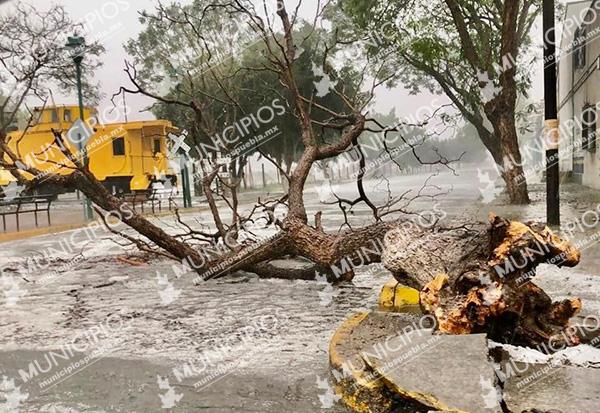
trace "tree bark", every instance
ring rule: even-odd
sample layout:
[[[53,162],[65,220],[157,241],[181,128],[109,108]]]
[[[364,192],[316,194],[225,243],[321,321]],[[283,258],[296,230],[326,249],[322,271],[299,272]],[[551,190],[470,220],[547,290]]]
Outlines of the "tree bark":
[[[569,321],[581,308],[581,300],[575,299],[553,302],[545,292],[530,280],[536,275],[536,266],[545,262],[559,266],[574,266],[579,262],[580,254],[569,242],[561,239],[548,228],[539,224],[504,220],[492,214],[488,225],[473,231],[457,230],[447,231],[397,228],[388,233],[382,261],[398,281],[420,290],[421,310],[436,317],[438,331],[449,334],[465,334],[485,332],[493,339],[502,342],[532,346],[538,346],[551,340],[569,345],[577,344],[580,340],[569,328]]]
[[[529,7],[521,8],[518,1],[504,2],[500,10],[500,28],[499,51],[496,62],[501,69],[494,68],[487,52],[476,47],[477,42],[473,38],[470,24],[471,19],[456,0],[444,0],[450,12],[460,40],[464,56],[474,71],[475,76],[478,72],[488,74],[488,81],[482,86],[494,86],[492,80],[496,80],[500,91],[490,100],[486,102],[482,100],[484,111],[494,130],[494,137],[499,143],[499,151],[487,143],[481,134],[481,126],[478,130],[483,143],[488,148],[500,170],[501,177],[504,181],[511,204],[526,204],[530,202],[527,189],[526,178],[523,171],[516,129],[515,120],[517,89],[517,83],[516,79],[517,71],[516,63],[520,47],[523,42],[523,19],[527,19]],[[505,67],[505,61],[510,62]],[[464,107],[461,103],[458,108]]]
[[[110,214],[117,214],[120,219],[126,224],[153,242],[159,247],[180,260],[186,260],[193,264],[196,264],[204,261],[200,253],[191,246],[169,235],[163,230],[139,214],[127,203],[109,193],[107,189],[87,170],[83,171],[75,170],[70,175],[62,176],[53,174],[52,178],[71,182],[74,186],[87,196],[91,201]],[[37,177],[31,185],[36,186]],[[50,177],[42,178],[46,181]],[[68,185],[66,182],[61,185]]]
[[[495,133],[501,143],[499,156],[501,160],[500,162],[495,158],[502,178],[506,185],[506,190],[511,204],[529,204],[530,201],[528,191],[526,176],[524,172],[522,159],[520,151],[516,129],[514,113],[509,110],[504,109],[499,116],[493,115],[489,115],[494,125]]]
[[[200,280],[225,276],[239,270],[254,272],[262,276],[275,267],[269,265],[268,261],[290,255],[303,257],[315,263],[315,269],[294,271],[287,276],[283,275],[281,271],[276,271],[272,274],[278,278],[314,279],[317,270],[331,281],[348,281],[354,277],[353,267],[380,262],[384,236],[398,222],[380,222],[355,230],[350,230],[337,234],[327,234],[323,230],[309,226],[303,219],[290,216],[283,221],[281,231],[263,242],[241,245],[229,252],[216,254],[198,249],[168,234],[144,217],[136,213],[130,205],[109,193],[88,171],[75,170],[72,174],[63,176],[59,175],[45,176],[44,180],[62,186],[73,185],[109,214],[116,214],[126,224],[175,258],[189,266],[198,273]],[[37,178],[30,184],[35,187]]]

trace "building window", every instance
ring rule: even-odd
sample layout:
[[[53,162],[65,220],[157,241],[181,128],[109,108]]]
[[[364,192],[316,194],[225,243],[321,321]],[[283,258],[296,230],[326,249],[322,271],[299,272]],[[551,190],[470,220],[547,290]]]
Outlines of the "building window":
[[[64,115],[63,117],[64,121],[69,122],[73,121],[72,120],[71,114],[71,110],[69,109],[64,109]]]
[[[114,138],[112,142],[113,154],[114,156],[118,156],[125,155],[125,144],[124,137],[117,137],[119,138]]]
[[[582,113],[582,149],[585,149],[589,151],[595,151],[596,147],[596,137],[597,115],[596,109],[594,105],[588,105],[583,106]]]
[[[59,120],[58,113],[57,109],[52,109],[51,112],[51,123],[58,123]]]
[[[584,69],[586,66],[586,29],[584,25],[575,31],[574,41],[573,46],[573,63],[574,69]]]
[[[153,154],[156,154],[161,152],[161,143],[160,138],[153,140]]]

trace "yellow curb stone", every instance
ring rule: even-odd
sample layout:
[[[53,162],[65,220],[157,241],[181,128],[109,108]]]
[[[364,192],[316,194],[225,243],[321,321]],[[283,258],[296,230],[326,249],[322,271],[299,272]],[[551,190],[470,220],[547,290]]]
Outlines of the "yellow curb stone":
[[[378,303],[380,310],[395,311],[402,311],[408,306],[414,306],[419,305],[419,292],[415,289],[403,285],[394,279],[392,279],[383,286],[379,296]]]
[[[367,312],[362,312],[353,315],[344,321],[331,338],[329,346],[330,367],[342,376],[345,372],[350,374],[346,375],[340,380],[334,380],[334,391],[340,396],[343,403],[355,412],[360,413],[376,413],[388,411],[391,405],[391,401],[386,397],[382,382],[378,380],[371,380],[367,377],[368,373],[367,371],[353,369],[347,369],[345,365],[349,360],[339,352],[340,348],[347,344],[354,330],[371,314]]]

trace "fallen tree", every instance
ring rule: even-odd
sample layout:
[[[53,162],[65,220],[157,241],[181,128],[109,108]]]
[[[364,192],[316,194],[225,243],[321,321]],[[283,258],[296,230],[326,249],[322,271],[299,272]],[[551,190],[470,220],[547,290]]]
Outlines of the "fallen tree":
[[[114,214],[143,237],[134,236],[109,228],[143,251],[155,253],[184,263],[205,279],[221,276],[240,270],[252,271],[264,276],[279,275],[268,261],[289,256],[300,256],[314,263],[314,267],[294,274],[300,278],[310,278],[310,274],[323,273],[330,279],[352,279],[353,269],[339,265],[345,271],[333,277],[332,267],[359,255],[363,265],[381,261],[378,252],[360,253],[370,247],[375,239],[382,239],[392,224],[384,218],[394,221],[416,197],[436,198],[427,188],[438,191],[426,181],[418,193],[408,190],[396,196],[389,190],[384,200],[378,204],[370,199],[363,183],[368,166],[361,147],[361,135],[366,131],[373,132],[379,141],[383,158],[398,167],[392,152],[395,148],[386,139],[394,133],[404,152],[414,154],[418,160],[417,143],[405,139],[404,128],[419,126],[405,123],[389,127],[368,116],[368,107],[374,97],[374,91],[391,76],[367,60],[363,65],[336,71],[328,61],[329,55],[344,46],[333,34],[311,59],[332,82],[326,91],[336,103],[335,108],[325,106],[315,99],[321,92],[313,84],[299,85],[295,68],[303,54],[303,44],[317,30],[324,7],[317,9],[315,20],[304,31],[304,37],[298,37],[294,25],[300,21],[297,9],[290,17],[282,0],[274,2],[280,27],[275,29],[273,16],[260,15],[251,2],[221,2],[198,1],[197,16],[192,16],[182,5],[167,9],[159,6],[156,17],[168,25],[177,25],[192,37],[196,35],[200,56],[210,56],[213,51],[197,29],[211,13],[226,13],[240,18],[262,43],[264,56],[261,67],[240,67],[232,71],[216,70],[209,59],[207,70],[188,73],[184,81],[198,93],[193,95],[182,93],[159,95],[138,79],[135,66],[125,65],[132,86],[118,92],[144,95],[175,108],[188,111],[193,123],[191,134],[200,129],[209,137],[223,125],[209,107],[217,100],[228,107],[227,113],[242,113],[229,120],[239,119],[245,110],[229,89],[232,73],[243,71],[263,71],[276,74],[276,81],[263,87],[275,89],[298,124],[298,140],[303,148],[294,165],[286,170],[274,162],[287,183],[284,195],[260,200],[250,211],[240,211],[237,195],[241,180],[237,174],[234,180],[224,179],[219,173],[223,165],[214,156],[203,160],[196,173],[212,217],[212,224],[193,227],[186,223],[177,214],[179,234],[168,233],[158,225],[140,215],[122,199],[112,196],[80,160],[80,154],[70,153],[62,130],[54,131],[56,147],[63,151],[64,159],[58,166],[72,171],[68,174],[48,173],[10,149],[5,129],[0,127],[0,164],[31,190],[41,183],[76,188],[92,200],[101,216]],[[336,196],[335,202],[344,215],[344,230],[328,234],[321,225],[321,214],[317,213],[311,225],[304,203],[304,193],[311,170],[321,162],[338,159],[349,152],[358,155],[358,172],[354,175],[357,197],[350,200]],[[354,229],[348,217],[356,206],[363,204],[371,210],[373,219],[370,225]],[[267,239],[240,236],[243,232],[252,235],[246,228],[261,220],[277,229],[277,234]],[[452,161],[437,153],[420,163],[451,168]],[[21,57],[16,49],[4,58],[7,66]],[[348,89],[345,81],[338,84],[333,80],[343,75],[356,84]],[[280,205],[287,210],[285,217],[277,218],[273,212]],[[215,182],[229,191],[214,191]],[[221,91],[221,96],[214,96],[214,89]],[[202,89],[209,82],[211,90]]]
[[[569,321],[581,308],[581,302],[578,298],[555,302],[539,287],[531,281],[539,264],[544,263],[570,267],[579,264],[580,252],[568,242],[557,236],[546,226],[532,222],[524,223],[504,219],[491,214],[489,224],[473,228],[462,228],[448,231],[426,230],[417,227],[397,228],[388,233],[382,261],[399,282],[412,286],[420,291],[420,303],[424,312],[435,316],[438,331],[449,334],[465,334],[485,332],[493,339],[503,342],[533,346],[552,341],[557,344],[572,345],[579,343],[579,338],[569,326]],[[412,244],[421,239],[417,247]]]
[[[78,189],[93,201],[100,216],[116,215],[142,237],[119,231],[107,224],[108,229],[139,248],[183,263],[205,280],[243,270],[266,276],[310,278],[323,273],[331,280],[349,280],[354,276],[352,266],[341,264],[356,259],[363,265],[381,262],[380,251],[372,247],[375,240],[387,239],[389,245],[383,261],[398,280],[419,289],[424,310],[437,316],[439,331],[456,334],[486,331],[499,340],[529,344],[538,343],[562,331],[581,305],[577,299],[554,304],[543,291],[529,281],[539,263],[558,257],[563,259],[556,265],[576,265],[579,254],[544,227],[507,221],[494,217],[490,228],[475,230],[467,228],[444,229],[436,225],[437,217],[432,217],[427,225],[406,227],[400,217],[414,199],[422,197],[434,198],[441,193],[428,193],[427,188],[435,188],[426,181],[417,193],[407,190],[399,195],[393,195],[388,180],[386,197],[378,203],[371,199],[363,181],[368,170],[378,163],[367,164],[360,138],[364,131],[374,132],[381,141],[384,158],[401,169],[386,138],[396,132],[402,147],[423,164],[437,164],[451,169],[452,161],[439,154],[434,160],[424,161],[417,151],[418,144],[404,137],[404,124],[388,127],[369,117],[367,108],[374,96],[374,89],[391,77],[383,70],[373,69],[369,60],[354,76],[360,83],[351,91],[330,84],[328,90],[343,104],[344,110],[335,110],[315,102],[315,88],[303,89],[298,86],[294,67],[302,53],[302,38],[294,38],[298,11],[288,16],[283,0],[277,0],[276,7],[281,29],[276,31],[271,20],[258,14],[250,2],[205,3],[198,22],[177,8],[174,16],[159,14],[170,24],[188,27],[191,36],[209,12],[222,11],[243,16],[264,46],[265,59],[262,67],[238,68],[242,70],[264,70],[277,74],[279,91],[289,110],[297,120],[302,151],[294,166],[285,170],[274,161],[286,183],[287,192],[277,197],[260,199],[250,211],[240,211],[237,195],[240,177],[228,182],[218,173],[222,166],[217,159],[208,159],[197,172],[213,222],[209,225],[192,226],[176,214],[179,233],[168,233],[156,223],[140,215],[125,201],[110,194],[65,143],[64,131],[54,131],[57,146],[66,158],[60,166],[72,170],[69,174],[48,173],[25,161],[8,147],[4,125],[0,129],[0,164],[30,189],[42,182]],[[312,169],[321,162],[338,159],[349,152],[359,156],[354,181],[357,196],[351,199],[333,195],[345,221],[338,232],[325,232],[320,211],[310,223],[305,203],[305,189]],[[190,110],[197,129],[215,130],[215,119],[207,108],[216,97],[209,93],[204,101],[198,101],[198,95],[158,96],[136,80],[136,69],[128,64],[126,70],[134,87],[119,92],[142,94],[178,108]],[[243,110],[214,70],[201,71],[201,79],[189,78],[197,88],[210,80],[223,90],[223,97],[233,109]],[[312,263],[312,267],[283,273],[271,264],[274,259],[300,256]],[[267,239],[241,237],[242,233],[253,235],[246,227],[262,219],[277,230]],[[320,57],[322,72],[333,78],[342,75],[326,63],[328,54],[340,46],[334,35]],[[371,211],[372,221],[355,228],[349,217],[358,204]],[[517,253],[530,260],[524,265],[507,266]],[[217,181],[230,191],[217,193],[212,187]],[[286,215],[278,218],[274,212],[279,205],[286,209]],[[367,88],[363,83],[368,77],[371,83]],[[404,232],[395,230],[399,227],[411,229]],[[11,58],[20,59],[16,51]],[[535,247],[543,252],[535,255]]]

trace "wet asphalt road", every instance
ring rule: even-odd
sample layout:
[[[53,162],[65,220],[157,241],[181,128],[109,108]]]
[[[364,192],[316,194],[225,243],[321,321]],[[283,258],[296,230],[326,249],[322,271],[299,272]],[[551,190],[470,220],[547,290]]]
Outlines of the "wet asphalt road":
[[[39,412],[344,412],[321,382],[328,374],[327,344],[336,327],[351,313],[373,307],[381,287],[390,275],[380,268],[359,268],[353,283],[333,288],[327,284],[303,281],[261,280],[248,273],[193,285],[192,275],[185,275],[170,262],[156,259],[141,265],[119,258],[128,253],[101,232],[97,238],[79,230],[2,244],[0,250],[4,298],[0,315],[0,407],[0,411]],[[413,209],[428,209],[438,202],[450,219],[485,218],[490,209],[515,218],[543,219],[543,200],[540,193],[533,193],[534,203],[526,208],[505,207],[500,200],[490,204],[481,204],[476,175],[472,172],[458,178],[446,173],[436,177],[436,182],[448,195],[414,204]],[[585,312],[598,313],[600,289],[596,279],[599,249],[594,242],[584,249],[583,262],[578,269],[543,268],[539,283],[556,298],[582,296]],[[320,203],[326,197],[319,186],[306,191],[309,216],[323,209],[325,226],[332,231],[341,225],[333,206]],[[599,201],[594,194],[572,189],[573,194],[564,197],[564,220],[574,219]],[[400,177],[390,183],[396,191],[420,188],[424,177]],[[364,208],[351,215],[351,222],[363,225],[369,214]],[[208,222],[205,211],[185,218],[189,222]],[[341,185],[335,191],[351,196],[351,185]],[[174,231],[172,221],[162,218],[162,225]],[[46,253],[54,258],[50,264],[39,258]],[[247,194],[243,198],[248,204],[257,194]],[[38,265],[31,265],[32,257],[37,257]]]

